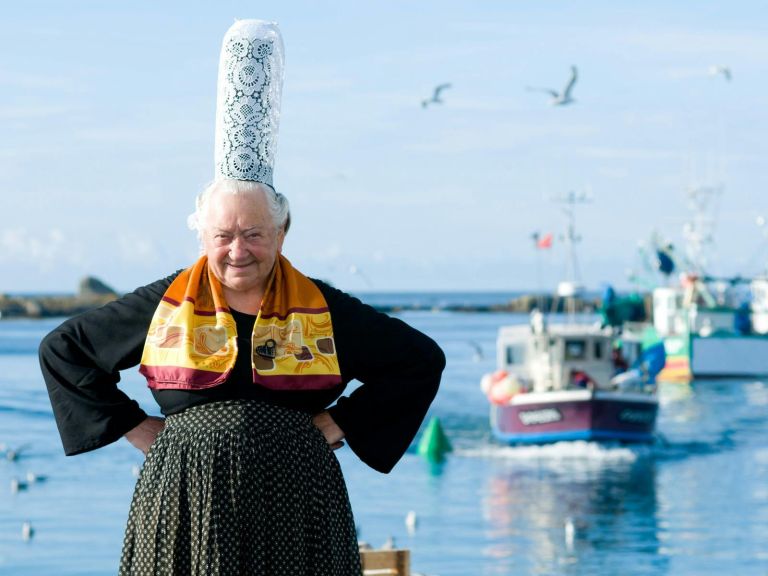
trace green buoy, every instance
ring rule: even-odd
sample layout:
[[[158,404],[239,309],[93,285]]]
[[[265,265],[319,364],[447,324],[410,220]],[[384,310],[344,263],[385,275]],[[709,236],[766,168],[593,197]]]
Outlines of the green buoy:
[[[440,462],[444,460],[444,455],[452,450],[452,446],[441,425],[439,418],[433,416],[427,427],[418,444],[418,454],[433,462]]]

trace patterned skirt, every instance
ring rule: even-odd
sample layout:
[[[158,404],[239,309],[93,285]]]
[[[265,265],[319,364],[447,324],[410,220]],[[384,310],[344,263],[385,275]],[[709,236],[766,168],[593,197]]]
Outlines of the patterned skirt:
[[[358,576],[362,573],[353,517],[342,473],[333,451],[305,413],[253,401],[212,402],[166,418],[166,426],[151,447],[136,486],[128,518],[119,575],[261,575],[278,576],[321,575]]]

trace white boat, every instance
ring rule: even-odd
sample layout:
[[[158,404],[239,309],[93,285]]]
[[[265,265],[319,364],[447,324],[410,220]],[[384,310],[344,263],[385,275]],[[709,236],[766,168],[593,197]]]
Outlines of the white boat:
[[[575,323],[573,300],[583,290],[572,274],[576,269],[574,245],[578,238],[573,226],[573,204],[584,199],[571,195],[565,200],[569,205],[565,211],[569,219],[566,237],[569,278],[558,286],[558,295],[570,302],[567,318],[559,323],[549,323],[543,313],[534,310],[529,325],[501,326],[497,339],[497,371],[482,377],[481,386],[490,403],[490,423],[494,436],[504,443],[544,443],[568,440],[601,440],[627,442],[653,442],[658,405],[654,376],[664,364],[663,346],[658,345],[652,351],[642,352],[641,340],[628,337],[619,339],[611,328],[601,328],[599,324]]]
[[[564,324],[546,325],[541,314],[533,314],[531,325],[504,326],[500,328],[497,343],[497,371],[482,378],[481,385],[491,404],[491,426],[494,437],[506,443],[544,443],[568,440],[587,440],[633,442],[653,442],[658,404],[654,375],[663,365],[663,349],[659,346],[653,354],[642,354],[640,341],[624,340],[620,348],[612,330],[584,324]]]

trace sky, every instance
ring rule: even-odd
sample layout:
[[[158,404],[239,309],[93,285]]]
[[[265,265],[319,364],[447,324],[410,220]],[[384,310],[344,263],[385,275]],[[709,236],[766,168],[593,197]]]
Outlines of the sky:
[[[712,274],[759,274],[768,264],[768,230],[761,217],[768,217],[768,9],[762,1],[647,1],[643,2],[522,0],[503,2],[407,1],[368,2],[338,1],[46,1],[28,0],[4,5],[0,37],[0,292],[74,292],[81,277],[93,275],[120,291],[129,291],[189,265],[200,255],[196,237],[185,225],[196,196],[212,178],[217,69],[221,40],[236,18],[276,20],[282,33],[286,59],[274,185],[291,201],[292,227],[282,250],[298,270],[348,291],[483,291],[550,290],[567,274],[563,237],[567,221],[561,200],[570,193],[586,199],[574,208],[578,279],[589,289],[607,282],[625,290],[657,279],[640,256],[653,234],[680,247],[689,213],[686,191],[704,186],[721,190],[712,205],[713,242],[707,253]],[[526,87],[563,88],[574,64],[579,72],[571,106],[550,106],[548,95]],[[436,84],[451,82],[441,104],[422,108]],[[530,236],[554,233],[552,249],[537,250]],[[730,67],[732,80],[709,70],[716,64]]]

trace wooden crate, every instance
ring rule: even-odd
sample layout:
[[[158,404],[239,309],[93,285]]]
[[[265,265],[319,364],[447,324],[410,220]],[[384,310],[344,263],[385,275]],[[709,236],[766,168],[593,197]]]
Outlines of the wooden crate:
[[[410,552],[406,549],[397,549],[393,550],[365,550],[361,551],[361,557],[364,576],[410,576]]]

